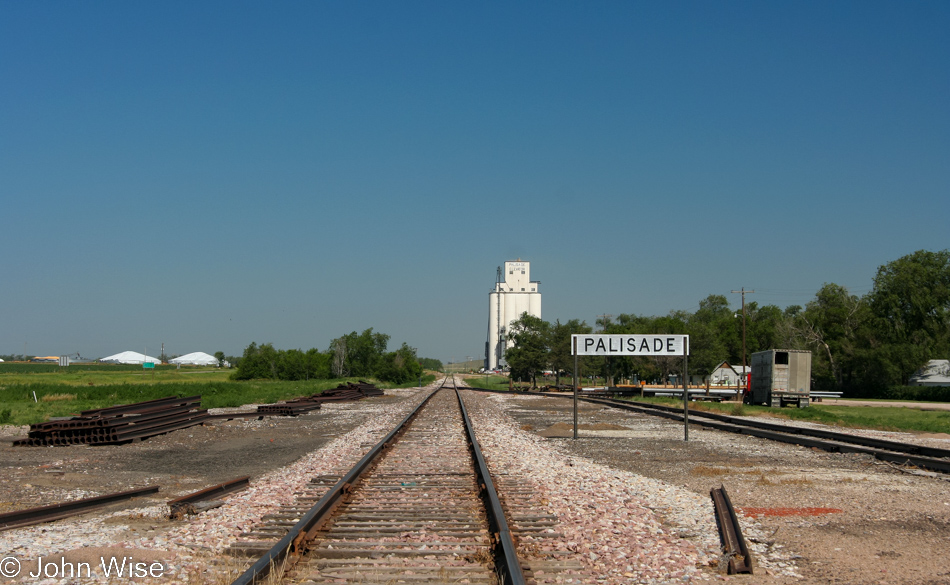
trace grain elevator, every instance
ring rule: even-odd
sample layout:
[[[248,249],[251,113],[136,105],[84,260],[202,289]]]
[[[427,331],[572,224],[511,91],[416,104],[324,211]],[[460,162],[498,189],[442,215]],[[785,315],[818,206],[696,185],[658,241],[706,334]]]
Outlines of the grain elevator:
[[[540,281],[530,281],[530,262],[519,260],[505,262],[503,267],[498,267],[494,289],[490,292],[488,338],[485,351],[485,369],[499,369],[505,365],[504,354],[509,344],[506,338],[510,323],[518,320],[524,312],[541,319],[541,295],[539,291]]]

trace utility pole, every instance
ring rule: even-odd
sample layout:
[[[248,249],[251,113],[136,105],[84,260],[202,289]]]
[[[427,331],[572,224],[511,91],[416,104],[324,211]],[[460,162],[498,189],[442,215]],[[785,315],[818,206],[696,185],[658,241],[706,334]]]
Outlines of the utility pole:
[[[730,292],[736,294],[741,293],[742,303],[742,322],[743,326],[742,333],[742,359],[743,371],[742,375],[746,387],[748,387],[748,373],[746,369],[746,322],[745,299],[745,295],[755,293],[755,290],[745,291],[744,286],[740,291],[734,290]]]
[[[605,377],[605,387],[608,387],[612,385],[612,377],[610,374],[610,367],[609,356],[604,355],[605,365],[605,369],[604,373]],[[602,333],[606,334],[608,332],[606,330],[609,320],[612,316],[611,314],[603,314],[599,317],[601,317],[602,329]]]

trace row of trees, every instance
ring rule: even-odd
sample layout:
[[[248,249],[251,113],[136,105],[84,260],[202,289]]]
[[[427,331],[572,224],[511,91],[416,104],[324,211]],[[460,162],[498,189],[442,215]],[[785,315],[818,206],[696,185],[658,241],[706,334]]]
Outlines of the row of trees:
[[[950,357],[950,251],[933,252],[921,250],[879,267],[871,292],[861,298],[851,294],[845,287],[827,282],[805,307],[746,304],[746,354],[772,348],[812,350],[814,388],[841,390],[852,394],[883,387],[907,384],[908,378],[930,359]],[[690,374],[708,374],[723,361],[742,365],[742,316],[730,308],[726,296],[712,294],[700,302],[696,312],[676,311],[656,318],[623,313],[615,319],[607,317],[597,320],[598,331],[613,334],[628,333],[651,334],[673,333],[690,335]],[[573,371],[573,358],[570,354],[570,335],[591,332],[592,328],[580,320],[552,324],[526,314],[510,327],[509,337],[516,344],[505,353],[513,378],[534,379],[542,370]],[[682,370],[681,358],[612,357],[582,359],[580,372],[654,380]]]
[[[237,362],[237,372],[232,376],[236,379],[268,378],[286,380],[326,379],[350,377],[362,377],[400,384],[418,379],[423,373],[423,360],[430,369],[442,370],[441,361],[425,358],[420,361],[416,354],[416,350],[404,343],[395,351],[386,351],[391,336],[375,332],[371,328],[359,333],[353,332],[333,340],[325,353],[313,348],[305,352],[300,350],[277,350],[270,344],[259,345],[251,343]]]

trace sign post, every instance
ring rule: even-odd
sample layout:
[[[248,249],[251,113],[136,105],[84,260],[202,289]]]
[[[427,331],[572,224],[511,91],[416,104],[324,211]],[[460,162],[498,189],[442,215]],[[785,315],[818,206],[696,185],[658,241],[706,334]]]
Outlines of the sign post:
[[[685,440],[688,440],[688,420],[686,416],[688,397],[688,370],[689,336],[676,334],[573,334],[572,339],[572,352],[575,358],[574,371],[574,438],[577,439],[577,401],[578,391],[577,360],[579,355],[660,356],[684,356],[683,388],[684,396],[684,418]]]
[[[574,368],[573,373],[574,381],[573,404],[573,438],[575,441],[578,437],[578,407],[578,386],[579,382],[578,365],[577,342],[576,336],[572,338],[572,344],[574,359]]]
[[[684,441],[688,441],[688,354],[684,354],[683,389],[684,429]]]

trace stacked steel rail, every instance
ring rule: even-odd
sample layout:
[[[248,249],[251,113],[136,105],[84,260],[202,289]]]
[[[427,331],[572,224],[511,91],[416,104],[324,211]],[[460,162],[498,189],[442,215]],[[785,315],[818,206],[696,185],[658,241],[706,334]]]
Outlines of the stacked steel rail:
[[[257,409],[258,414],[263,414],[289,416],[295,416],[321,408],[322,403],[334,401],[346,401],[359,400],[367,397],[384,395],[383,391],[372,384],[361,382],[341,384],[336,388],[312,395],[274,404],[260,405]]]
[[[503,514],[498,518],[493,515],[502,508],[476,444],[468,443],[474,458],[467,465],[459,459],[460,448],[472,435],[469,429],[461,439],[446,422],[452,418],[468,421],[458,413],[448,416],[446,397],[437,391],[428,395],[405,419],[358,462],[286,534],[233,584],[242,585],[260,583],[275,567],[285,567],[293,578],[307,583],[350,581],[374,582],[463,580],[472,583],[491,583],[500,575],[505,583],[521,585],[525,580]],[[402,536],[420,531],[430,537],[422,546],[410,546]],[[471,505],[455,506],[457,498],[487,499],[484,512]],[[494,554],[505,558],[487,567],[482,561]],[[421,414],[428,403],[436,411]],[[479,516],[488,521],[482,525]]]
[[[201,396],[182,397],[171,397],[126,405],[84,411],[78,416],[31,425],[28,437],[14,441],[13,446],[57,446],[82,444],[97,445],[122,444],[201,424],[208,418],[207,410],[200,408]]]

